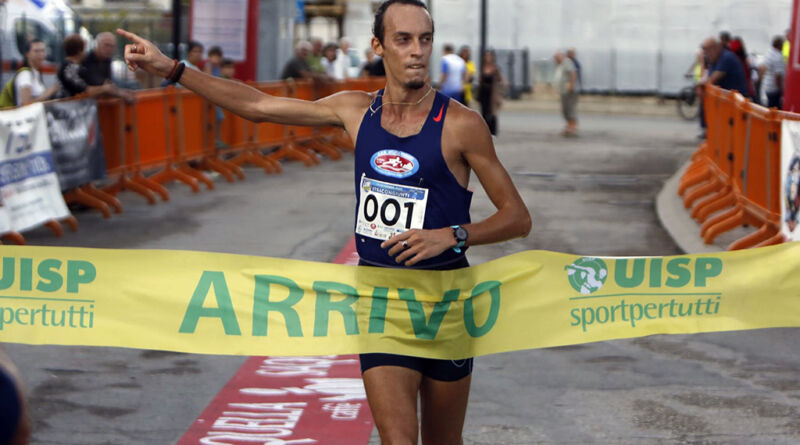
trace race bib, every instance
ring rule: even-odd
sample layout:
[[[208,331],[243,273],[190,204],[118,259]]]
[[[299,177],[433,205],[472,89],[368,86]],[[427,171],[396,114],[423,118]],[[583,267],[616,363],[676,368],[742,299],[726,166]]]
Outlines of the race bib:
[[[428,193],[428,189],[383,182],[368,178],[362,174],[360,186],[361,190],[355,232],[360,235],[384,240],[410,229],[422,229],[424,220]]]

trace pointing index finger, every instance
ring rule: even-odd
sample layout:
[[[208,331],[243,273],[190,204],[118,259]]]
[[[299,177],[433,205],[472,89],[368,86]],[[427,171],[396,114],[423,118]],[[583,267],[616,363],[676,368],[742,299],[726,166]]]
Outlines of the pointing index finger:
[[[145,39],[131,32],[118,28],[117,33],[121,36],[135,43],[139,44],[143,44],[145,43]]]

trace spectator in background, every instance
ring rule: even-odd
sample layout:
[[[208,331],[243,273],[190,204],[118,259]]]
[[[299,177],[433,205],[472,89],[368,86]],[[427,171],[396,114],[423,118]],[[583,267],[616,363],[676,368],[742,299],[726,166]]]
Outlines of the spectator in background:
[[[565,137],[577,136],[577,104],[578,100],[577,83],[577,70],[573,62],[561,52],[554,53],[554,60],[557,66],[555,76],[556,84],[561,98],[562,112],[566,125],[561,134]]]
[[[48,88],[44,85],[40,69],[46,58],[47,51],[44,41],[37,39],[33,39],[30,43],[24,56],[23,69],[19,70],[13,79],[15,92],[15,105],[17,106],[30,104],[34,102],[39,102],[51,99],[55,96],[60,87],[57,83]]]
[[[295,56],[286,63],[281,75],[281,79],[295,78],[293,79],[313,78],[314,74],[307,61],[307,60],[312,48],[311,44],[307,41],[299,41],[295,46]]]
[[[379,77],[384,77],[386,74],[385,69],[382,58],[375,55],[371,48],[365,51],[365,55],[367,60],[362,70],[362,76]]]
[[[719,41],[722,45],[724,48],[728,48],[729,45],[732,39],[731,34],[730,32],[726,31],[721,31],[719,34]]]
[[[203,59],[204,48],[202,44],[196,41],[190,40],[187,45],[187,51],[186,58],[182,61],[188,68],[192,68],[196,70],[200,71],[199,65]]]
[[[24,445],[29,443],[30,437],[30,422],[27,410],[27,404],[21,389],[21,379],[18,372],[9,359],[0,350],[0,444],[17,445]]]
[[[336,69],[337,55],[337,45],[334,43],[329,43],[324,46],[323,51],[322,66],[323,66],[325,75],[331,78],[336,78],[335,73]]]
[[[569,48],[566,53],[566,55],[573,63],[575,65],[577,78],[577,84],[576,91],[580,91],[582,87],[582,67],[576,56],[576,48]]]
[[[374,63],[376,57],[373,50],[371,48],[367,48],[364,53],[365,59],[361,67],[359,77],[368,77],[369,75],[368,70],[372,63]]]
[[[721,42],[712,37],[707,39],[703,42],[702,49],[710,64],[709,73],[706,84],[717,85],[724,89],[742,92],[748,91],[746,76],[742,64],[734,53],[724,47]]]
[[[502,103],[502,90],[505,83],[500,70],[496,63],[495,53],[491,49],[484,52],[481,74],[479,78],[478,97],[482,115],[488,126],[492,135],[496,135],[498,130],[497,113]]]
[[[102,32],[96,36],[95,43],[95,49],[89,52],[81,63],[85,69],[85,80],[89,86],[100,86],[112,80],[111,62],[116,50],[116,37],[111,32]]]
[[[220,77],[221,73],[221,66],[223,58],[223,52],[220,46],[214,46],[209,49],[206,62],[203,68],[203,71],[216,77]]]
[[[464,81],[466,74],[466,65],[463,59],[454,53],[454,47],[450,44],[444,44],[444,55],[442,59],[441,75],[439,85],[442,93],[464,104]]]
[[[311,47],[311,51],[307,59],[308,64],[313,72],[320,73],[325,73],[325,69],[322,64],[323,54],[323,40],[317,37],[313,37],[310,39]]]
[[[81,63],[86,57],[85,50],[85,43],[82,37],[78,34],[71,34],[65,37],[63,44],[66,57],[64,62],[59,69],[57,73],[57,77],[61,86],[59,97],[69,97],[84,93],[90,97],[94,97],[100,95],[109,95],[122,98],[128,102],[133,102],[133,96],[128,92],[116,87],[109,79],[103,85],[89,85],[86,80],[88,76],[87,69]]]
[[[221,64],[220,73],[220,77],[227,79],[234,79],[235,75],[235,62],[231,59],[223,59]]]
[[[772,46],[768,51],[765,57],[764,62],[759,68],[760,77],[762,78],[762,91],[767,100],[767,107],[772,108],[772,107],[781,108],[786,74],[786,64],[783,57],[782,50],[784,43],[782,36],[775,36],[772,41]]]
[[[695,59],[694,63],[690,66],[689,70],[685,73],[685,77],[692,79],[695,85],[702,84],[703,78],[706,74],[706,61],[704,53],[702,50],[698,50]]]
[[[339,39],[339,46],[336,52],[336,57],[333,63],[333,72],[332,76],[337,80],[345,80],[349,77],[349,68],[353,65],[349,50],[351,46],[349,41],[345,36]]]
[[[471,59],[471,51],[470,47],[465,45],[460,48],[459,55],[465,62],[465,75],[463,88],[464,94],[464,103],[469,107],[473,100],[472,84],[474,80],[476,72],[476,68],[474,63]]]
[[[739,92],[744,96],[752,100],[756,101],[756,92],[752,80],[752,73],[745,46],[742,38],[737,36],[732,39],[728,47],[730,51],[736,55],[742,65],[745,75],[745,79],[747,83],[747,90]]]
[[[722,42],[711,37],[703,41],[701,48],[709,65],[708,74],[698,90],[702,92],[706,85],[716,85],[724,89],[742,92],[748,89],[745,73],[742,64],[734,54],[723,46]],[[700,122],[702,132],[698,137],[702,139],[706,138],[706,124],[702,97],[701,95]]]
[[[784,61],[787,65],[790,56],[791,46],[791,29],[787,29],[784,36],[785,38],[781,50]]]

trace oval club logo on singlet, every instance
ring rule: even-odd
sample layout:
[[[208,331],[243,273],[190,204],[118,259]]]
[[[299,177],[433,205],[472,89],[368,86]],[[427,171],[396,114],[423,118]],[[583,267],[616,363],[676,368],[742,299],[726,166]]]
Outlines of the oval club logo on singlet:
[[[398,178],[404,178],[414,175],[419,169],[419,162],[415,157],[405,152],[396,150],[381,150],[374,154],[370,160],[370,164],[375,171],[386,176]]]

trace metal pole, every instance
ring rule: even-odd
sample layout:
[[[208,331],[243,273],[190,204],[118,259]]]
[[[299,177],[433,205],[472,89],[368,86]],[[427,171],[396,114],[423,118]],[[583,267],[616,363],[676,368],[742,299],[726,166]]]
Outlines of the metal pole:
[[[487,0],[481,0],[480,38],[480,45],[478,57],[478,79],[482,74],[483,70],[483,66],[484,56],[486,50],[487,18]]]
[[[179,47],[181,39],[181,0],[172,0],[172,10],[173,26],[172,32],[173,54],[173,59],[180,59],[180,54]]]

